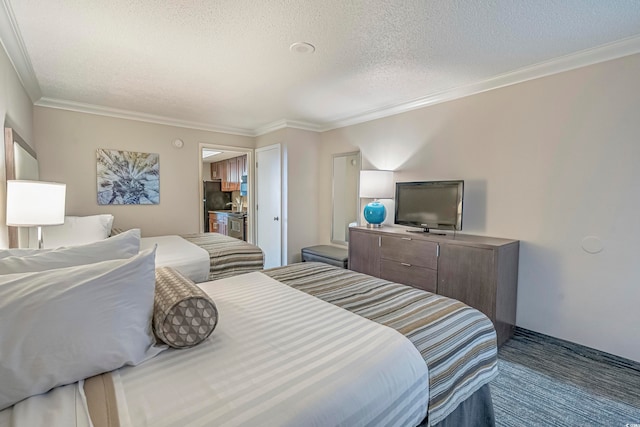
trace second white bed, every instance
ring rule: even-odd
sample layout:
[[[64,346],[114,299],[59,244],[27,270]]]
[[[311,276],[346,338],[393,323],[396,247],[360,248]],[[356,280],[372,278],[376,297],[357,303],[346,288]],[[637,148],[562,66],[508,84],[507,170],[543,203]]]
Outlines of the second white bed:
[[[152,248],[157,244],[156,257],[156,267],[171,267],[178,271],[196,283],[208,281],[210,268],[210,257],[208,252],[204,249],[192,243],[177,235],[166,235],[168,236],[145,237],[141,238],[140,245],[140,251]]]

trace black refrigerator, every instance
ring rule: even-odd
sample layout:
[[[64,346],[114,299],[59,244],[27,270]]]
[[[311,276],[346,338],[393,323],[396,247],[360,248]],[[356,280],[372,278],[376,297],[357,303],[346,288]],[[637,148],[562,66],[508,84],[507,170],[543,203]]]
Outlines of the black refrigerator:
[[[205,232],[209,232],[208,212],[216,210],[231,210],[231,205],[227,204],[231,202],[231,192],[225,192],[221,191],[221,181],[203,181],[203,193],[204,197],[203,201],[204,211],[204,228]]]

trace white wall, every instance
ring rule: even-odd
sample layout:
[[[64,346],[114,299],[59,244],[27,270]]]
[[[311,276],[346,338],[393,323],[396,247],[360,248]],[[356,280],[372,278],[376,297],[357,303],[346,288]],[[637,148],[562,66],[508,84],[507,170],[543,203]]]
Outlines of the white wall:
[[[201,205],[199,198],[199,166],[201,159],[198,147],[199,142],[248,148],[253,148],[253,138],[121,119],[40,107],[36,106],[34,116],[35,137],[38,142],[38,153],[40,165],[41,179],[67,183],[66,211],[68,215],[87,215],[99,213],[112,213],[115,217],[114,226],[122,228],[141,228],[143,235],[148,236],[171,234],[197,233],[199,229],[199,212]],[[160,203],[156,205],[118,205],[98,206],[97,201],[96,164],[96,152],[98,148],[155,153],[159,153],[160,173]],[[184,140],[184,146],[181,150],[173,147],[172,142],[177,138]]]
[[[281,144],[283,173],[287,190],[283,197],[283,220],[286,230],[283,236],[283,240],[286,247],[286,254],[287,264],[301,261],[300,251],[304,247],[318,244],[318,197],[318,164],[320,135],[314,132],[288,128],[279,130],[256,138],[256,149],[278,143]]]
[[[638,243],[640,239],[640,122],[638,116],[640,109],[640,55],[627,57],[362,124],[323,133],[321,137],[320,166],[320,239],[328,243],[330,234],[330,154],[360,149],[363,155],[363,168],[396,169],[396,181],[444,179],[465,179],[464,233],[521,239],[520,253],[517,324],[522,327],[589,346],[635,360],[640,362],[640,341],[637,330],[640,320],[640,269],[638,265]],[[582,240],[588,236],[596,236],[603,245],[602,253],[591,254],[582,249]]]
[[[204,163],[203,161],[202,168],[203,181],[208,181],[212,180],[211,173],[211,163]]]
[[[0,119],[3,123],[2,130],[2,137],[0,144],[0,248],[4,248],[8,247],[8,237],[6,225],[6,196],[5,192],[6,186],[6,174],[4,162],[4,126],[11,127],[33,148],[36,148],[34,141],[32,129],[33,127],[33,117],[32,104],[17,75],[4,49],[0,49]]]

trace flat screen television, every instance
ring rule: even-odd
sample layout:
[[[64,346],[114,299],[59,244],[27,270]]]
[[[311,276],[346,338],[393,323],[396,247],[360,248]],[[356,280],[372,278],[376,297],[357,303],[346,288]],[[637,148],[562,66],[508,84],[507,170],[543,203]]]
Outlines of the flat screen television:
[[[396,182],[395,205],[395,224],[417,227],[421,227],[425,233],[430,229],[449,230],[462,230],[462,224],[464,180],[450,181]]]

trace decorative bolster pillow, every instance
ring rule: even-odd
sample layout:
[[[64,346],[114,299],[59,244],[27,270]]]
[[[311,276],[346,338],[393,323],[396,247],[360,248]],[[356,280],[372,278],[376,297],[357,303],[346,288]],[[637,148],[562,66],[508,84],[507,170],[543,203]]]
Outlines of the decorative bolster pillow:
[[[202,342],[212,333],[218,323],[218,314],[216,306],[209,296],[191,281],[170,267],[158,267],[156,271],[156,285],[154,301],[153,327],[155,335],[159,340],[174,348],[189,348]]]

